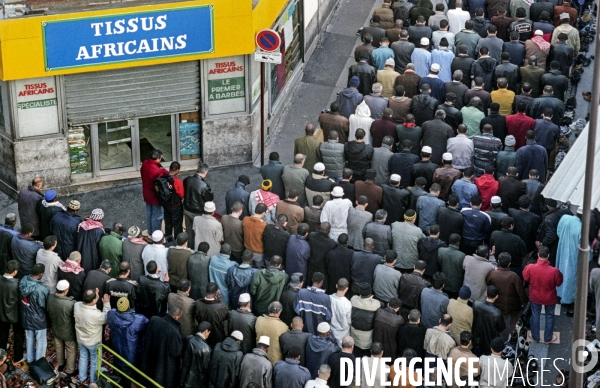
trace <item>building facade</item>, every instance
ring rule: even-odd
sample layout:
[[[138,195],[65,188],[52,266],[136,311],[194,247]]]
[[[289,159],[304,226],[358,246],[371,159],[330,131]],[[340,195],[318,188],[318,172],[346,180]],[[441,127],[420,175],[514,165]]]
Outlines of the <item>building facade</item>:
[[[67,2],[43,4],[36,0],[34,5],[12,10],[7,5],[0,27],[0,188],[10,195],[27,186],[34,176],[44,176],[47,187],[70,193],[139,180],[139,167],[154,148],[163,151],[165,163],[180,161],[183,170],[193,170],[201,159],[212,167],[250,163],[260,164],[261,128],[267,128],[277,115],[296,81],[300,79],[306,54],[311,51],[337,0],[201,0],[174,2],[127,1],[93,6]],[[260,63],[254,61],[256,33],[265,28],[275,29],[281,39],[282,64],[266,64],[262,75]],[[263,123],[261,123],[261,75],[265,82]]]

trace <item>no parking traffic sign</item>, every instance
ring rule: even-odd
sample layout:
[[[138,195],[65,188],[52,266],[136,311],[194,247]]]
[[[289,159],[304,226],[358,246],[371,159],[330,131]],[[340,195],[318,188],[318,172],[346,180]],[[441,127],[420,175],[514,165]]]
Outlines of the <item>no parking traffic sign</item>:
[[[256,43],[260,50],[267,52],[272,52],[278,50],[281,44],[281,39],[279,35],[276,31],[269,29],[265,29],[258,32],[256,36]]]

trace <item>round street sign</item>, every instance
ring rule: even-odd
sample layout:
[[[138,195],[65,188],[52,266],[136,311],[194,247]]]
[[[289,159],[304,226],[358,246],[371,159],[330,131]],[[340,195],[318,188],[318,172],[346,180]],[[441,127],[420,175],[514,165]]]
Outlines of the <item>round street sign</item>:
[[[275,51],[279,48],[281,43],[281,39],[279,35],[276,31],[269,29],[265,29],[258,32],[256,36],[256,43],[258,47],[262,50],[267,52],[271,52]]]

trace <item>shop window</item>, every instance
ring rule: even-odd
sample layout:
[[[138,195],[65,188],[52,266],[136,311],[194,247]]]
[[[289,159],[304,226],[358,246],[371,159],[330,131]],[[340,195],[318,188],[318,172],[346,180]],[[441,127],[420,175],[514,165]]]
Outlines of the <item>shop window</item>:
[[[67,131],[67,137],[69,149],[69,153],[71,172],[73,174],[79,174],[90,173],[92,169],[91,147],[90,140],[90,127],[86,125],[73,127]]]
[[[131,123],[127,120],[99,123],[98,126],[99,162],[101,170],[108,170],[133,166],[132,128]]]
[[[172,115],[167,115],[161,116],[142,118],[138,119],[139,125],[139,136],[140,160],[143,161],[149,158],[152,151],[155,149],[163,151],[163,161],[173,161],[172,140],[171,127],[172,129]]]
[[[164,162],[162,166],[168,167],[170,161],[196,159],[201,158],[201,136],[199,112],[173,114],[133,119],[112,121],[71,127],[67,132],[67,137],[69,145],[69,154],[72,174],[79,174],[92,173],[96,175],[114,174],[118,172],[133,171],[138,170],[142,162],[150,157],[151,152],[155,149],[162,150]]]
[[[201,134],[200,127],[199,112],[192,112],[190,113],[184,113],[180,114],[179,121],[180,157],[181,160],[196,159],[201,157]]]
[[[288,8],[279,21],[275,29],[280,35],[282,43],[280,49],[282,56],[282,63],[278,65],[270,64],[271,108],[274,105],[286,84],[302,57],[301,52],[300,29],[301,31],[299,7],[297,3],[293,3]]]

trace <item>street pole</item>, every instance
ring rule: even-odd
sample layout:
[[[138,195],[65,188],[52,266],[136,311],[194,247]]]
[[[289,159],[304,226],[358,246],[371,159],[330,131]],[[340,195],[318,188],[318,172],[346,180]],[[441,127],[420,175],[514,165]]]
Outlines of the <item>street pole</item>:
[[[594,164],[596,145],[596,133],[598,129],[598,115],[600,96],[600,68],[599,61],[595,59],[593,72],[590,117],[588,132],[584,184],[582,223],[580,245],[578,249],[577,286],[575,302],[573,342],[580,340],[585,340],[588,285],[589,232],[590,228],[591,200],[593,186]],[[574,368],[581,370],[584,360],[577,360],[577,348],[572,350],[570,367],[569,388],[584,388],[584,373],[578,373]],[[595,58],[600,59],[600,18],[598,18],[596,27]]]
[[[261,158],[260,162],[262,167],[264,165],[265,157],[265,153],[264,149],[265,145],[265,114],[264,115],[265,109],[264,101],[265,87],[265,63],[261,61],[260,72],[261,83],[260,106],[261,111],[260,118],[260,146],[261,150],[260,152]]]

